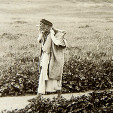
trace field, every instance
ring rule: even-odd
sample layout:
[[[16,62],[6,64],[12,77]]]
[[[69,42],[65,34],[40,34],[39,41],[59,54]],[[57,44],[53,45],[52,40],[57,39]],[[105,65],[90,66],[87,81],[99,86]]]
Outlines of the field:
[[[6,68],[13,63],[15,59],[26,57],[35,57],[39,55],[39,45],[37,41],[38,32],[36,26],[42,18],[48,19],[49,20],[53,23],[55,27],[61,29],[66,30],[67,34],[65,38],[67,39],[69,46],[68,44],[68,49],[71,49],[70,51],[68,50],[65,52],[66,56],[65,58],[68,58],[70,54],[75,54],[87,57],[87,55],[91,55],[92,53],[99,54],[103,54],[103,59],[110,59],[112,58],[113,48],[113,32],[112,34],[113,28],[113,19],[112,21],[113,15],[113,4],[108,2],[97,2],[96,0],[92,0],[88,2],[84,2],[81,0],[80,1],[74,0],[56,0],[58,1],[52,0],[19,0],[17,1],[13,0],[7,1],[9,0],[0,0],[0,26],[1,24],[0,31],[0,62],[1,72],[2,74],[2,69],[5,64],[5,68]]]

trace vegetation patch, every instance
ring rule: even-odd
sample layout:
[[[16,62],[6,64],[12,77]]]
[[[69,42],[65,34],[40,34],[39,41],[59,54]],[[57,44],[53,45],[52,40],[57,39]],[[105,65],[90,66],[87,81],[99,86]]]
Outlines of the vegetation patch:
[[[13,34],[9,33],[3,33],[0,37],[0,38],[4,38],[12,40],[20,38],[20,36],[18,35]]]
[[[65,61],[64,68],[62,84],[62,92],[65,93],[74,92],[78,92],[92,90],[97,90],[112,89],[113,87],[112,67],[112,63],[111,60],[107,60],[103,61],[103,60],[98,61],[94,60],[82,59],[80,57],[72,56],[66,63]],[[18,95],[22,95],[30,93],[32,94],[36,94],[38,86],[39,70],[39,58],[37,57],[32,58],[29,56],[30,57],[26,57],[16,60],[14,64],[7,69],[2,71],[2,75],[0,77],[0,95],[2,96],[13,95],[11,96]]]
[[[86,26],[79,26],[79,28],[87,28],[91,26],[88,25],[84,25]]]
[[[25,24],[29,22],[24,21],[15,21],[14,23],[21,24]]]
[[[70,61],[65,62],[64,68],[63,81],[63,91],[66,92],[75,92],[91,90],[102,90],[104,89],[113,88],[113,84],[112,69],[112,64],[111,60],[102,61],[104,60],[96,61],[94,61],[86,59],[81,59],[76,57],[72,57],[68,60]]]

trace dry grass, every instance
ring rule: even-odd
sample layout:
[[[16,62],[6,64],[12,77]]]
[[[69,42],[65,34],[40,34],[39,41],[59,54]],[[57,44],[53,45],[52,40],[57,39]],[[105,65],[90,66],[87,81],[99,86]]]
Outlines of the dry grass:
[[[39,45],[37,42],[37,37],[38,33],[37,31],[36,24],[39,24],[40,19],[44,18],[48,19],[53,22],[55,27],[66,30],[67,32],[66,38],[69,43],[69,52],[68,50],[64,53],[66,54],[66,58],[68,58],[70,54],[75,54],[79,55],[83,57],[86,57],[88,53],[94,53],[98,54],[103,53],[105,54],[104,59],[111,59],[112,57],[113,45],[113,33],[112,35],[113,27],[113,21],[112,23],[113,14],[112,9],[113,11],[113,5],[109,3],[101,2],[97,3],[91,2],[82,2],[84,1],[77,2],[73,2],[65,0],[57,0],[59,1],[53,0],[19,0],[17,1],[13,0],[7,1],[9,0],[2,1],[4,0],[0,0],[0,25],[1,23],[0,32],[0,49],[1,53],[0,56],[0,60],[1,72],[3,69],[3,67],[7,68],[8,66],[12,65],[14,61],[20,58],[26,57],[31,57],[33,58],[39,55]],[[10,39],[6,37],[2,37],[4,33],[9,34],[13,37],[17,36],[19,37],[14,39],[12,38]]]

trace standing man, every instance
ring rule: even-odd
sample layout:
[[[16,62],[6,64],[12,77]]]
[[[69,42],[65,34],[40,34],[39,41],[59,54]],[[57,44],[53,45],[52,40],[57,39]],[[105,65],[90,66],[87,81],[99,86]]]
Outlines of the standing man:
[[[40,70],[39,83],[37,96],[41,96],[41,94],[45,94],[47,92],[56,92],[58,93],[58,97],[60,97],[61,93],[62,83],[62,75],[63,71],[64,57],[64,49],[66,46],[66,40],[64,39],[65,31],[60,30],[53,28],[53,24],[50,21],[43,19],[40,21],[39,30],[39,34],[38,41],[41,45],[40,62]]]

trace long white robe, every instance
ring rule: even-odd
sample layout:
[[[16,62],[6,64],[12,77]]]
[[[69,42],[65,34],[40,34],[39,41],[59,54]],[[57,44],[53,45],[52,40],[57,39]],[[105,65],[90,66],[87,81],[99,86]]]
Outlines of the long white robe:
[[[55,45],[61,44],[61,40],[60,43],[58,39],[56,40],[54,36],[54,32],[52,29],[46,40],[44,46],[42,41],[42,47],[41,47],[43,51],[41,56],[40,65],[42,67],[41,70],[39,80],[38,93],[45,94],[45,92],[56,92],[57,90],[61,90],[62,86],[62,79],[56,80],[58,79],[50,79],[48,75],[48,66],[50,62],[50,56],[52,44],[53,41]],[[39,35],[39,41],[44,37],[40,37],[43,35]]]

